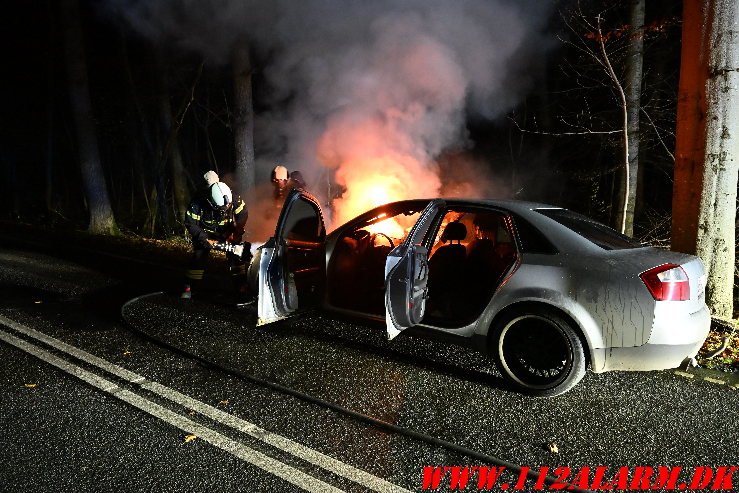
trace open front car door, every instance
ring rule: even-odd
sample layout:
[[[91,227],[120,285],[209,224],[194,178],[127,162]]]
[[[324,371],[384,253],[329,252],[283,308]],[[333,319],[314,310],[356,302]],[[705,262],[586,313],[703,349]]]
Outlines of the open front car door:
[[[300,309],[316,305],[322,298],[325,282],[325,226],[320,205],[313,196],[301,189],[293,189],[287,196],[277,224],[275,235],[262,246],[259,262],[258,319],[257,325],[262,325],[282,319]]]
[[[428,288],[429,262],[428,264],[429,250],[433,242],[433,234],[436,229],[436,223],[441,216],[438,211],[446,208],[445,200],[437,199],[429,203],[403,243],[389,253],[385,264],[385,298],[386,326],[389,340],[393,339],[404,329],[418,324],[424,316]]]

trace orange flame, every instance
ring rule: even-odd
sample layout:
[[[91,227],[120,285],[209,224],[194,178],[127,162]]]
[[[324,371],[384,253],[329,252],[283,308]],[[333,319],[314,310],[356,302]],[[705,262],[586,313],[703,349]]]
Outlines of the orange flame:
[[[390,202],[413,198],[433,197],[439,194],[440,182],[434,165],[413,156],[417,154],[406,135],[391,120],[379,118],[368,118],[361,121],[347,121],[335,117],[322,137],[318,147],[319,157],[324,165],[336,169],[335,180],[346,189],[342,196],[334,201],[334,224],[339,225],[352,218],[373,208]],[[402,238],[409,225],[401,224],[396,218],[375,223],[373,232],[382,232],[394,238]]]
[[[336,224],[340,224],[368,210],[387,203],[406,199],[432,195],[438,190],[438,178],[420,163],[407,157],[394,158],[387,157],[371,158],[349,161],[341,165],[337,171],[336,178],[347,189],[342,197],[334,202]],[[372,233],[383,233],[393,238],[403,238],[411,224],[401,224],[401,218],[391,218],[374,224],[370,229]]]

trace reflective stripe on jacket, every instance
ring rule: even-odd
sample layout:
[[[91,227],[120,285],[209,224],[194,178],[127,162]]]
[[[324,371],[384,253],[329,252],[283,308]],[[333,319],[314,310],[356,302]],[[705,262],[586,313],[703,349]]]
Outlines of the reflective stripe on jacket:
[[[208,239],[221,241],[230,238],[237,242],[241,242],[244,229],[248,216],[248,211],[244,202],[240,197],[236,197],[231,208],[221,217],[218,210],[212,208],[208,202],[202,197],[196,197],[191,203],[185,214],[185,226],[192,238],[194,248],[200,248],[211,249]]]

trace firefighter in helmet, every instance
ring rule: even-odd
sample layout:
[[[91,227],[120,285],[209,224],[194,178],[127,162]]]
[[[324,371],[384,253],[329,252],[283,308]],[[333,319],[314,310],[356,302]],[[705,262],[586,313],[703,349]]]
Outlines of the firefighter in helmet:
[[[281,165],[277,165],[272,171],[273,195],[276,205],[278,208],[282,207],[285,198],[291,189],[296,188],[305,189],[306,186],[304,180],[300,171],[294,171],[289,174],[287,168]]]
[[[251,257],[249,242],[243,242],[244,228],[249,215],[244,201],[239,197],[234,198],[231,189],[224,183],[219,181],[218,174],[209,170],[204,176],[208,188],[193,200],[186,211],[185,225],[191,236],[193,247],[193,254],[186,275],[186,283],[181,297],[187,299],[191,298],[193,287],[198,285],[203,277],[208,256],[212,249],[226,252],[231,278],[237,293],[237,303],[244,303],[250,300],[246,284],[246,266]]]

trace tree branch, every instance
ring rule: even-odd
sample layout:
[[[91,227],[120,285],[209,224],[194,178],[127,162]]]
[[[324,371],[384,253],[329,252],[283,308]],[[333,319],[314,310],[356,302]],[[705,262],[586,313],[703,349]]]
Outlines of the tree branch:
[[[620,130],[596,131],[587,129],[583,131],[577,132],[557,132],[535,131],[525,129],[520,127],[518,123],[514,118],[508,117],[514,124],[518,130],[524,133],[553,136],[558,137],[566,136],[583,135],[589,135],[608,134],[621,133],[624,131]]]
[[[675,156],[669,149],[664,142],[658,129],[654,123],[651,117],[645,109],[642,106],[640,109],[647,118],[650,124],[654,130],[656,134],[659,141],[664,149],[674,162],[675,160]]]

